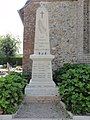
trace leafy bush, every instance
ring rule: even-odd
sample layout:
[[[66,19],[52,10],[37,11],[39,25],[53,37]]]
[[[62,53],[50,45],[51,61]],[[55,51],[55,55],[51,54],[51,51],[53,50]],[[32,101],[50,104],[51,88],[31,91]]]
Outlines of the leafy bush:
[[[10,75],[17,75],[23,78],[24,79],[26,79],[28,83],[29,83],[29,82],[31,78],[31,73],[26,73],[22,72],[22,73],[15,72],[11,72]]]
[[[23,71],[22,75],[26,80],[27,78],[28,84],[30,82],[31,76],[31,72],[29,73],[24,73]]]
[[[65,65],[60,69],[55,72],[54,77],[56,77],[57,80],[56,80],[59,87],[59,92],[62,100],[66,105],[68,110],[75,114],[85,114],[90,113],[90,66],[85,64],[67,64]]]
[[[1,108],[4,112],[4,114],[11,114],[15,112],[17,110],[18,106],[21,102],[23,98],[24,94],[23,95],[23,90],[25,86],[27,83],[26,79],[25,79],[17,73],[13,74],[15,73],[11,73],[5,77],[1,77],[0,80],[0,106]]]
[[[3,65],[7,63],[7,58],[5,57],[0,57],[0,65]]]
[[[70,69],[77,69],[78,65],[79,64],[73,64],[67,63],[62,66],[64,67],[59,68],[55,71],[54,72],[53,77],[54,81],[57,85],[59,85],[57,84],[62,82],[62,74],[66,74],[66,72]]]
[[[22,57],[9,57],[11,58],[4,57],[0,57],[0,64],[2,65],[7,64],[7,62],[11,63],[9,64],[13,66],[19,65],[22,65]]]
[[[11,57],[9,61],[9,63],[13,66],[21,65],[22,67],[22,57]]]

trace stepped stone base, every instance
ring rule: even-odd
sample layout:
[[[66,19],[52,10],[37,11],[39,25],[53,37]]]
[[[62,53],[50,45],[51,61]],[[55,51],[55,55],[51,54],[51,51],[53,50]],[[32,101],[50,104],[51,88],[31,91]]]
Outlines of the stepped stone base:
[[[60,102],[60,97],[54,96],[29,96],[31,97],[27,96],[24,98],[24,103],[35,103],[33,102],[38,103],[38,102],[41,103],[47,103],[50,102],[48,103],[53,102],[55,101]]]
[[[26,97],[27,96],[38,96],[36,95],[41,96],[50,96],[48,95],[57,96],[58,95],[57,90],[57,88],[50,87],[48,88],[49,87],[45,88],[47,87],[41,88],[30,88],[27,86],[25,90]]]
[[[32,82],[28,84],[25,89],[25,93],[26,95],[22,104],[17,112],[14,117],[13,120],[17,120],[21,119],[26,120],[70,120],[70,115],[66,110],[64,105],[60,100],[59,94],[58,93],[58,89],[53,81],[49,82],[42,82],[30,81]]]
[[[48,83],[43,83],[43,84],[31,82],[31,84],[27,85],[25,89],[26,97],[24,99],[23,103],[18,111],[14,117],[14,119],[24,118],[27,119],[29,118],[29,120],[43,120],[41,119],[46,120],[62,120],[67,119],[69,120],[70,116],[61,102],[60,99],[58,92],[58,90],[55,86],[55,83],[52,82]]]
[[[43,119],[48,120],[48,119],[50,120],[59,119],[57,120],[62,120],[62,118],[68,118],[68,120],[70,116],[69,115],[66,110],[65,110],[60,102],[60,99],[59,98],[55,96],[56,97],[51,96],[45,97],[40,97],[37,96],[33,97],[25,97],[24,101],[22,105],[15,116],[13,117],[16,118],[21,118],[19,119],[24,118],[22,119],[27,118],[34,120],[32,119],[39,119],[39,120]]]
[[[37,81],[33,82],[33,81],[27,85],[25,89],[25,95],[28,96],[59,96],[58,92],[58,88],[56,87],[54,82],[53,81],[47,82],[43,82],[39,81],[41,82],[35,82]]]

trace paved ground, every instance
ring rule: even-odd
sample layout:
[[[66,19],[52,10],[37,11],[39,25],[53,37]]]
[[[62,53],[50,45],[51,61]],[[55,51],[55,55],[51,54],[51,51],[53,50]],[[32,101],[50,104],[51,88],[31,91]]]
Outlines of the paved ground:
[[[68,118],[64,119],[60,118],[61,119],[55,118],[45,118],[47,119],[43,118],[45,119],[41,118],[42,119],[34,118],[30,118],[32,119],[28,118],[25,119],[25,118],[20,119],[19,117],[19,119],[15,118],[11,120],[73,120],[71,119],[66,119]]]
[[[39,103],[35,102],[37,103],[24,103],[21,107],[17,113],[14,118],[32,118],[36,119],[34,118],[41,119],[56,119],[65,118],[69,117],[68,113],[64,110],[60,104],[61,103],[55,102],[48,102],[44,103],[38,102]]]

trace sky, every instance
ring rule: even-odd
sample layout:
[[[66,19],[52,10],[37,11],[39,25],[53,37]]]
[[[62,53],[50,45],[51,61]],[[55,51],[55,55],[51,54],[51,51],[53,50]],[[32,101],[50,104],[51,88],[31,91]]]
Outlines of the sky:
[[[5,35],[9,33],[13,35],[14,37],[18,36],[20,39],[22,43],[23,41],[23,26],[22,22],[20,18],[17,10],[18,10],[23,7],[25,3],[27,0],[0,0],[0,35]],[[23,50],[22,46],[23,46],[21,43],[21,48],[20,53],[22,53],[22,48]]]

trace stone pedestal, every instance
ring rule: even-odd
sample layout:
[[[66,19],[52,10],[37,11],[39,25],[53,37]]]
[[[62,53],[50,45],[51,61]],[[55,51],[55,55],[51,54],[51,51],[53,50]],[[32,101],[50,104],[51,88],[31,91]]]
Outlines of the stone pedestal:
[[[58,96],[58,89],[57,89],[55,84],[52,79],[52,69],[51,60],[55,57],[52,55],[32,55],[29,57],[33,60],[32,73],[32,80],[30,80],[30,83],[26,86],[25,91],[26,96]]]

